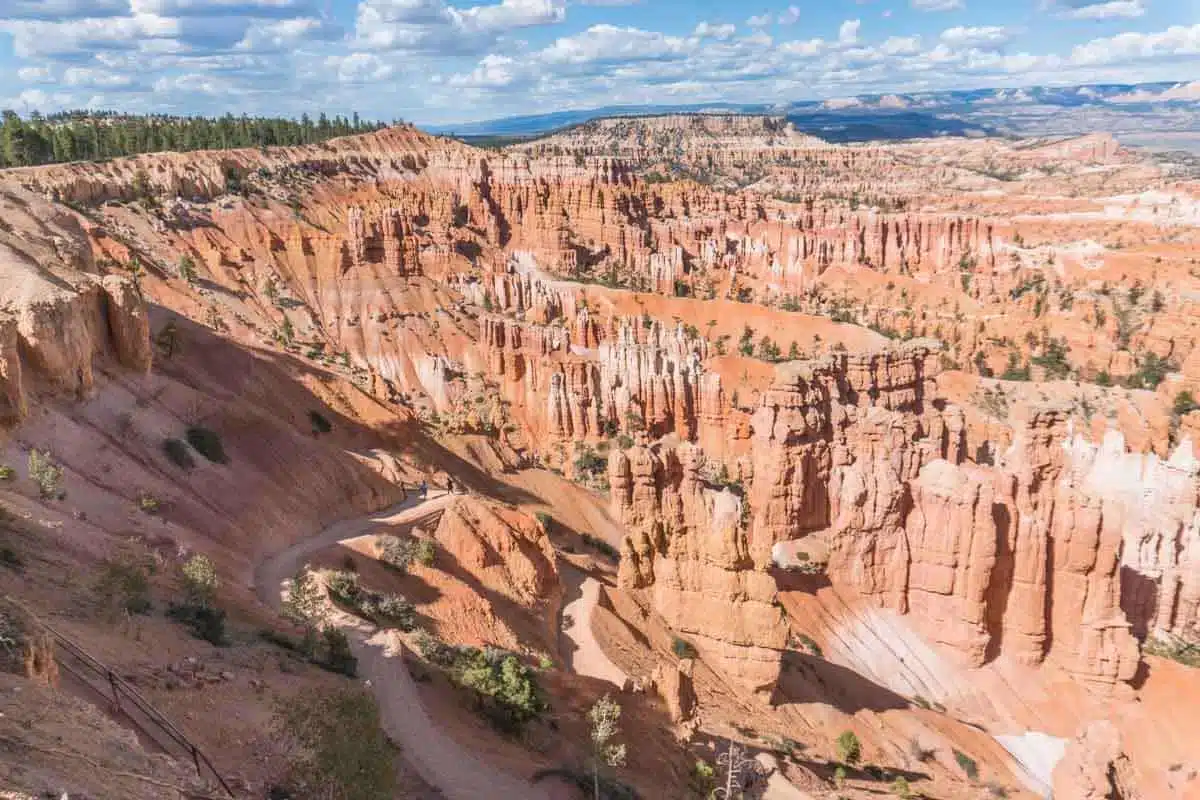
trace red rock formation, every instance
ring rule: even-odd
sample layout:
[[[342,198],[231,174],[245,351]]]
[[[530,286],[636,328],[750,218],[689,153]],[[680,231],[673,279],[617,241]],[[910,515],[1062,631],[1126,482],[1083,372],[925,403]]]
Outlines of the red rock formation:
[[[1121,737],[1115,725],[1107,720],[1091,723],[1069,746],[1053,772],[1053,795],[1056,800],[1137,800],[1144,796],[1138,788],[1141,781],[1136,768],[1122,750]]]

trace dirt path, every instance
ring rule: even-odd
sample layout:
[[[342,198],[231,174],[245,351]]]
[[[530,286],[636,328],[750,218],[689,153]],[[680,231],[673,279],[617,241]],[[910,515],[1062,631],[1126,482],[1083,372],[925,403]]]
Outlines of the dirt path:
[[[598,603],[601,585],[597,579],[564,562],[560,562],[560,573],[564,588],[564,598],[566,602],[561,612],[560,646],[567,668],[576,673],[610,682],[621,689],[627,681],[627,675],[609,659],[594,636],[591,623],[592,613]]]
[[[422,706],[420,695],[403,660],[403,646],[395,632],[369,629],[365,624],[347,625],[352,651],[358,659],[360,673],[368,680],[379,705],[384,730],[402,749],[405,757],[422,778],[452,800],[476,800],[490,797],[553,800],[549,788],[536,785],[488,765],[438,728]],[[260,563],[255,572],[255,589],[263,602],[276,609],[280,608],[282,587],[314,554],[343,540],[365,535],[380,526],[411,525],[445,508],[452,498],[443,494],[421,503],[415,496],[382,512],[335,523],[316,536],[296,544]]]

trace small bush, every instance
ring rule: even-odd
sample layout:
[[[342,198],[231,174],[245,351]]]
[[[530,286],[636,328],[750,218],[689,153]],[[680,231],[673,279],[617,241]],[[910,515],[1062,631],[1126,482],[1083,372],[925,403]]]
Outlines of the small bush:
[[[226,464],[230,461],[223,448],[219,435],[210,429],[200,426],[194,426],[187,429],[186,434],[187,441],[193,448],[211,462],[219,464]]]
[[[217,646],[227,645],[225,626],[226,614],[224,610],[208,606],[193,605],[184,603],[171,605],[167,612],[169,616],[188,627],[194,636]]]
[[[421,566],[430,567],[435,563],[436,557],[436,545],[431,539],[421,539],[416,544],[415,559]]]
[[[603,555],[611,560],[619,560],[620,554],[618,550],[607,542],[588,533],[583,533],[581,536],[582,541],[588,546],[598,551]]]
[[[326,581],[326,587],[331,597],[336,601],[349,606],[357,606],[361,589],[358,582],[357,574],[343,570],[331,572]]]
[[[1195,400],[1191,392],[1185,390],[1178,393],[1175,397],[1173,403],[1173,414],[1180,416],[1190,413],[1200,407]]]
[[[38,486],[40,495],[44,499],[59,498],[63,496],[61,488],[63,476],[63,469],[52,461],[49,452],[43,452],[33,449],[30,453],[28,459],[28,471],[30,479]]]
[[[480,650],[473,648],[460,648],[453,670],[453,676],[456,682],[475,693],[480,710],[498,729],[508,732],[518,732],[530,721],[539,716],[547,709],[534,671],[512,654],[494,650]]]
[[[147,493],[142,493],[139,497],[137,502],[139,510],[145,513],[154,514],[158,512],[161,508],[161,504],[159,500],[153,496]]]
[[[127,553],[103,562],[99,576],[93,588],[104,606],[112,610],[133,614],[144,614],[149,612],[152,606],[150,591],[151,562]]]
[[[183,469],[189,470],[195,467],[195,461],[186,443],[177,438],[166,438],[163,443],[163,450],[169,460],[177,466]]]
[[[215,565],[207,556],[200,554],[195,554],[184,563],[180,570],[187,602],[192,606],[206,607],[211,606],[215,599],[219,581],[216,575]]]
[[[456,652],[455,648],[442,642],[427,631],[421,630],[416,635],[415,642],[417,649],[421,656],[437,666],[448,667],[453,663]]]
[[[1174,637],[1160,636],[1148,637],[1142,645],[1142,650],[1144,654],[1170,659],[1187,666],[1200,667],[1200,644],[1189,643],[1184,640]]]
[[[10,481],[14,480],[16,476],[16,472],[14,468],[6,464],[4,465],[0,465],[0,480],[6,481]]]
[[[415,558],[415,546],[412,540],[390,535],[380,536],[377,542],[380,560],[386,564],[398,570],[406,571]]]
[[[309,417],[314,435],[329,433],[332,429],[332,425],[326,417],[316,410],[309,410]]]
[[[362,592],[357,607],[358,613],[383,627],[394,627],[406,633],[416,628],[416,613],[413,604],[399,595]]]
[[[978,777],[978,766],[976,761],[961,751],[954,749],[953,754],[956,762],[970,780],[975,781]]]
[[[8,545],[0,546],[0,565],[16,570],[20,570],[24,564],[23,560],[13,547]]]
[[[861,759],[861,745],[859,739],[853,731],[848,730],[843,732],[837,737],[836,744],[840,760],[851,766],[856,765]]]
[[[819,645],[809,635],[799,632],[796,636],[797,641],[801,649],[802,649],[811,656],[822,657],[823,653]]]
[[[671,647],[674,654],[681,659],[695,659],[697,656],[697,652],[693,645],[680,637],[673,637]]]
[[[275,723],[278,737],[289,746],[291,773],[289,782],[298,797],[338,798],[342,800],[375,800],[396,795],[394,748],[383,731],[377,705],[370,692],[359,688],[349,688],[332,694],[300,692],[278,708]]]
[[[322,632],[322,639],[325,650],[323,665],[332,671],[354,678],[357,674],[357,660],[351,651],[348,638],[344,632],[332,626],[326,626]]]
[[[712,764],[703,759],[697,759],[691,771],[691,783],[694,790],[703,797],[710,797],[716,786],[716,772]]]
[[[551,515],[546,512],[539,511],[535,513],[535,517],[543,529],[548,533],[551,531],[553,523],[553,519]]]
[[[907,779],[900,775],[893,781],[891,789],[893,795],[904,800],[910,800],[912,793]]]
[[[290,652],[297,653],[302,653],[302,648],[300,644],[287,635],[271,629],[261,629],[258,634],[261,639],[268,643]]]

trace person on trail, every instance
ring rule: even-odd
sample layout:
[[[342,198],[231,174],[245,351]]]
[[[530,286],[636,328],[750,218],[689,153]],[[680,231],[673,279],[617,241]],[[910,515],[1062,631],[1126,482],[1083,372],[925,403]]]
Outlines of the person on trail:
[[[420,499],[427,499],[428,489],[428,485],[426,481],[422,480],[419,489]]]

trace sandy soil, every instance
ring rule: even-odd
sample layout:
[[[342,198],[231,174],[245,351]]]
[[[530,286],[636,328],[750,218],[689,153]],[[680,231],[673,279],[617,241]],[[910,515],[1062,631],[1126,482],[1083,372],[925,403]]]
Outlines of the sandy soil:
[[[567,668],[578,674],[605,680],[621,689],[630,677],[610,659],[599,644],[592,628],[593,613],[599,600],[601,584],[595,577],[585,574],[577,568],[563,563],[560,567],[560,575],[564,585],[566,602],[562,611],[562,626],[560,638],[560,649]]]

